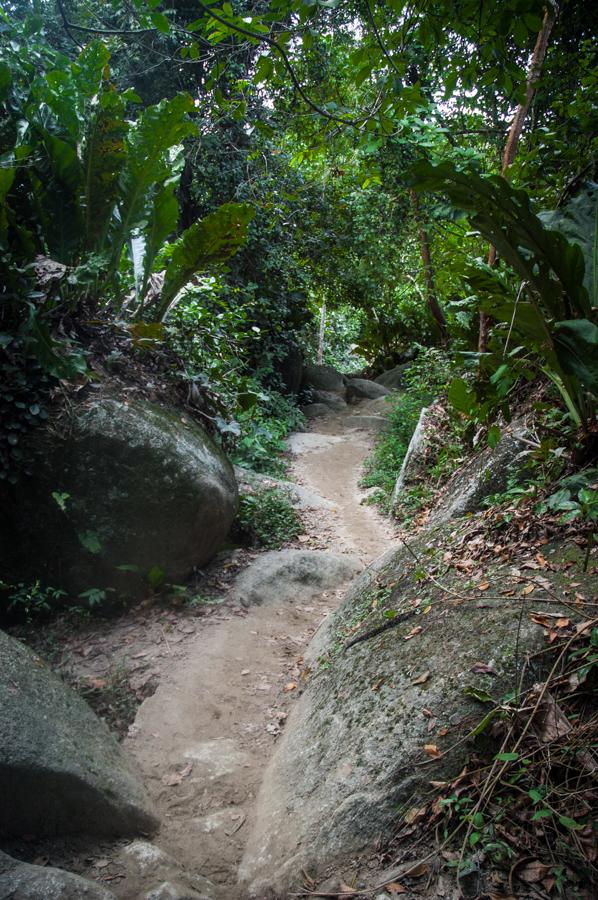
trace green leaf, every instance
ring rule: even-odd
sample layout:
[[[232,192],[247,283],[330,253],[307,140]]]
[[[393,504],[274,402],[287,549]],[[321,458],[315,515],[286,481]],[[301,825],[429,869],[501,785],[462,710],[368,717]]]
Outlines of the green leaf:
[[[9,93],[12,82],[12,75],[11,70],[8,64],[0,60],[0,103],[5,100]]]
[[[598,327],[586,318],[573,320],[557,322],[554,327],[555,331],[555,345],[558,358],[564,371],[576,377],[586,389],[598,396]]]
[[[515,752],[504,752],[495,755],[495,759],[498,761],[502,761],[506,762],[515,761],[519,759],[519,754]]]
[[[158,312],[160,319],[165,316],[173,300],[194,274],[211,266],[225,261],[237,252],[246,240],[248,226],[254,215],[254,209],[248,204],[230,203],[222,206],[204,219],[188,228],[174,244],[166,274]]]
[[[500,427],[496,425],[492,425],[488,430],[487,437],[487,442],[490,448],[494,449],[500,441],[501,433]]]
[[[90,552],[95,555],[99,554],[102,549],[102,545],[96,532],[91,531],[87,531],[81,534],[78,534],[78,538],[82,546]]]
[[[463,690],[464,695],[470,696],[479,701],[485,703],[489,702],[493,703],[495,701],[493,699],[487,692],[472,686],[469,686]]]
[[[462,378],[454,378],[450,385],[448,392],[448,399],[452,406],[458,411],[470,415],[477,405],[477,399],[474,391]]]
[[[125,110],[125,102],[109,88],[102,96],[109,101],[101,104],[89,122],[83,145],[83,155],[84,179],[83,196],[85,247],[88,250],[98,252],[103,246],[119,195],[119,178],[126,158],[124,141],[128,126],[124,118]]]
[[[477,726],[472,730],[471,735],[475,737],[481,734],[485,731],[492,721],[499,713],[499,708],[494,708],[479,722]]]
[[[194,109],[193,100],[189,95],[181,94],[169,100],[163,100],[159,104],[146,108],[137,121],[129,130],[125,140],[126,161],[119,180],[120,195],[119,208],[120,224],[113,241],[112,269],[116,270],[124,244],[135,230],[142,228],[147,220],[152,192],[171,175],[172,163],[167,152],[196,130],[188,115]]]
[[[569,817],[565,816],[559,816],[558,819],[559,823],[569,830],[576,831],[583,830],[585,826],[577,822],[573,819]]]
[[[553,816],[553,811],[546,807],[541,808],[543,809],[538,810],[534,813],[532,817],[532,821],[536,821]]]
[[[168,18],[163,14],[158,12],[152,12],[149,17],[152,23],[156,29],[162,33],[166,34],[170,33],[170,22]]]

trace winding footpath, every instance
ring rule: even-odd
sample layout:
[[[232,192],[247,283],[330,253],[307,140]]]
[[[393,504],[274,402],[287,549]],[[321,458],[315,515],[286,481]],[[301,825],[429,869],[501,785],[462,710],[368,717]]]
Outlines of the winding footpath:
[[[210,617],[163,679],[156,693],[142,704],[126,746],[138,762],[164,824],[154,843],[190,871],[206,877],[217,886],[216,896],[242,899],[244,890],[237,885],[238,868],[253,819],[256,795],[288,710],[301,688],[304,649],[327,614],[338,604],[345,590],[344,586],[318,594],[300,589],[293,599],[245,608],[237,603],[223,607],[221,615]],[[334,552],[356,554],[364,566],[385,550],[392,539],[391,528],[371,506],[361,505],[364,494],[358,486],[364,460],[373,445],[373,434],[353,427],[350,416],[333,415],[313,421],[312,430],[290,436],[291,478],[330,501],[305,513],[309,537]],[[132,875],[112,887],[120,898],[136,898],[141,886]]]

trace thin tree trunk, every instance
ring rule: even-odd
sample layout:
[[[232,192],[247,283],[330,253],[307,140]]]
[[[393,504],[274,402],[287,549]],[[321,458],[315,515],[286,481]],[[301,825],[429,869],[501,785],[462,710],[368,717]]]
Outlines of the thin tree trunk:
[[[509,130],[502,158],[501,175],[506,177],[507,171],[514,161],[525,121],[534,96],[544,60],[551,32],[556,19],[556,8],[550,3],[545,7],[542,28],[538,34],[527,76],[525,100],[518,107]],[[485,313],[481,311],[478,348],[479,352],[486,352],[491,318]],[[497,255],[496,248],[491,245],[488,256],[488,265],[492,266],[496,264]]]
[[[448,332],[446,320],[437,298],[434,275],[431,258],[429,237],[423,222],[418,196],[414,190],[409,191],[414,220],[417,227],[426,288],[426,299],[430,312],[439,330],[442,346],[448,346]]]
[[[319,336],[317,354],[317,364],[321,365],[323,361],[326,320],[326,303],[325,300],[322,304],[320,311],[320,321]]]

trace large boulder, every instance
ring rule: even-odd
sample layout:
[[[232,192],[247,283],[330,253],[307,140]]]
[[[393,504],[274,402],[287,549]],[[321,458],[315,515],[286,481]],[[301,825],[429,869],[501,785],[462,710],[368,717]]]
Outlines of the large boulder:
[[[329,416],[331,412],[331,408],[327,405],[323,403],[310,403],[302,406],[300,411],[308,418],[323,418]]]
[[[47,835],[86,833],[105,835],[122,835],[152,832],[158,827],[158,822],[146,793],[128,758],[104,724],[95,715],[86,703],[25,646],[0,631],[0,708],[2,712],[2,737],[0,741],[0,833],[17,836],[24,834]]]
[[[527,431],[525,424],[522,420],[515,420],[504,430],[498,443],[494,448],[487,447],[472,457],[465,465],[460,467],[446,485],[429,520],[431,524],[439,524],[480,509],[485,499],[506,489],[510,476],[517,473],[524,465],[530,452],[529,446],[526,441]]]
[[[342,394],[330,391],[318,390],[310,391],[311,398],[315,404],[324,404],[330,410],[337,412],[341,412],[347,409],[347,404]]]
[[[410,364],[408,363],[404,363],[382,373],[375,379],[376,383],[385,387],[389,390],[399,390],[403,385],[404,375]]]
[[[362,563],[356,556],[349,554],[339,554],[323,551],[281,550],[261,554],[257,560],[240,574],[233,585],[233,596],[245,605],[267,603],[278,603],[294,599],[299,595],[304,599],[318,594],[325,590],[334,589],[353,578],[362,568]]]
[[[306,363],[303,368],[302,386],[307,389],[336,393],[344,397],[346,392],[345,377],[331,366]]]
[[[219,550],[228,533],[237,509],[237,487],[231,465],[202,428],[180,412],[140,399],[119,400],[113,397],[90,398],[50,428],[33,432],[27,450],[30,474],[5,492],[1,531],[3,564],[15,581],[40,580],[75,594],[94,588],[111,588],[126,594],[141,594],[147,581],[180,583]]]
[[[314,491],[294,482],[277,479],[262,473],[258,473],[236,465],[234,470],[241,492],[251,493],[262,490],[275,489],[284,493],[294,507],[301,510],[312,509],[334,508],[335,504]]]
[[[405,549],[391,550],[354,581],[344,601],[316,635],[305,660],[315,671],[289,717],[282,739],[267,770],[258,800],[257,815],[239,872],[251,898],[286,897],[302,883],[304,870],[317,880],[332,869],[338,871],[361,852],[370,853],[382,834],[391,838],[400,823],[399,810],[424,806],[431,780],[450,780],[460,771],[471,748],[464,739],[484,714],[484,708],[466,689],[488,690],[498,698],[512,687],[515,671],[527,652],[536,651],[542,643],[542,629],[532,624],[527,615],[521,618],[521,605],[533,602],[526,598],[471,601],[459,604],[438,582],[421,580],[422,567],[442,565],[450,530],[434,529],[410,545],[416,559]],[[343,650],[344,644],[381,626],[386,630]],[[443,583],[456,590],[460,583],[457,571],[452,582],[446,575]],[[436,745],[438,758],[426,754],[425,745]],[[507,566],[493,576],[502,587]],[[384,615],[392,610],[397,615],[392,619]]]
[[[385,396],[390,393],[389,389],[381,384],[367,379],[359,378],[349,378],[347,384],[347,396],[349,400],[354,399],[363,399],[370,400]]]
[[[116,900],[115,895],[102,886],[61,869],[28,864],[12,858],[0,851],[0,898],[7,900]]]

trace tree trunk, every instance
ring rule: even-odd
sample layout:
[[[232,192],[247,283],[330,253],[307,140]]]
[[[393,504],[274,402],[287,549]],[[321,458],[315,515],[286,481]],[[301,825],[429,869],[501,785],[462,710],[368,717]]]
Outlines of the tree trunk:
[[[448,332],[446,320],[437,298],[430,248],[429,237],[423,222],[418,196],[414,190],[409,191],[414,220],[417,227],[426,288],[426,300],[431,314],[438,328],[442,345],[446,347],[448,343]]]
[[[320,365],[323,363],[324,345],[326,321],[326,304],[325,300],[322,304],[320,311],[320,322],[319,335],[316,364]]]
[[[538,34],[527,76],[525,100],[518,107],[509,130],[502,158],[501,175],[505,178],[508,169],[514,161],[525,121],[539,80],[551,32],[556,19],[556,10],[550,2],[545,8],[542,28]],[[480,312],[480,322],[478,348],[479,352],[486,352],[491,319],[485,312]],[[497,256],[495,246],[490,246],[487,263],[491,266],[495,265]]]

